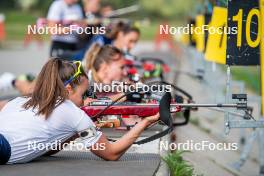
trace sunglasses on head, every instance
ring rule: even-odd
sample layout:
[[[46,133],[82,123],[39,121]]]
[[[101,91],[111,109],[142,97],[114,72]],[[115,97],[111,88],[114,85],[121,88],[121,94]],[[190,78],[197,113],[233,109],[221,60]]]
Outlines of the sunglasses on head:
[[[65,86],[72,82],[73,81],[79,76],[83,74],[85,74],[82,68],[82,66],[81,61],[74,61],[73,63],[77,66],[77,70],[74,75],[69,78],[69,79],[64,82],[64,86]]]

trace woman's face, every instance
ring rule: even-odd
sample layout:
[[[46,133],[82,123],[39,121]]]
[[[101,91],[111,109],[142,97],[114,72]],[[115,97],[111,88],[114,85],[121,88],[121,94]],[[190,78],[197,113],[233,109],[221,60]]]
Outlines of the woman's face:
[[[80,80],[81,80],[79,85],[75,86],[74,88],[69,85],[67,86],[69,87],[66,87],[69,93],[69,98],[75,105],[79,107],[82,106],[83,106],[84,100],[83,101],[83,96],[87,89],[89,83],[87,78],[83,76],[81,76]]]
[[[119,55],[115,56],[117,57],[121,57],[118,60],[110,62],[111,63],[102,63],[98,72],[98,77],[99,75],[102,82],[102,83],[106,84],[110,84],[114,81],[122,81],[122,79],[126,76],[125,65],[125,61],[123,57]]]
[[[139,37],[140,37],[138,33],[134,31],[132,31],[130,32],[126,34],[125,34],[121,32],[121,34],[119,36],[118,40],[122,41],[123,45],[124,48],[121,48],[126,50],[129,51],[134,48],[139,39]]]
[[[109,76],[109,80],[112,82],[113,81],[121,81],[124,77],[125,75],[126,77],[125,66],[125,60],[122,58],[117,61],[112,62],[109,64],[108,65],[107,71]]]

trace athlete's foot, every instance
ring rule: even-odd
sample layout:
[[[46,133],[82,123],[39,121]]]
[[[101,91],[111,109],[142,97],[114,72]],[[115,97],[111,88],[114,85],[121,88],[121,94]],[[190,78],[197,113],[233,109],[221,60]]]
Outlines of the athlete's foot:
[[[4,74],[0,75],[0,90],[1,92],[4,91],[8,90],[13,88],[13,82],[16,78],[15,75],[14,75],[11,73],[5,72],[7,73],[2,73]]]

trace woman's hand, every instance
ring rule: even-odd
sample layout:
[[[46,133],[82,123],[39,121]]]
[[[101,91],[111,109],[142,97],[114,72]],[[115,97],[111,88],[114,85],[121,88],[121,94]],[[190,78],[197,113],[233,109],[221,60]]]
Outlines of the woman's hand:
[[[149,125],[154,123],[158,121],[160,117],[160,115],[158,112],[156,115],[150,116],[143,119],[146,120],[149,124]]]
[[[95,145],[95,146],[99,145],[99,146],[103,143],[104,146],[105,144],[105,149],[103,150],[93,150],[93,146],[91,151],[98,156],[106,160],[116,160],[120,158],[126,151],[136,140],[140,135],[146,128],[148,126],[154,123],[159,120],[159,118],[160,116],[158,112],[156,115],[150,116],[145,118],[137,124],[121,138],[117,141],[113,143],[110,143],[107,139],[107,138],[103,133],[102,135]]]

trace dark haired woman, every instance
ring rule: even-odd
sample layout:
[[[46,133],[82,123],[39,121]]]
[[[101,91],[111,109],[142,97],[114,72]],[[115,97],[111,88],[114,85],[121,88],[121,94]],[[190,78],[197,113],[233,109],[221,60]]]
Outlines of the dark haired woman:
[[[72,56],[73,61],[74,60],[81,60],[84,58],[85,54],[93,44],[97,43],[101,46],[108,45],[112,45],[119,49],[123,52],[126,53],[130,51],[135,45],[139,39],[140,35],[140,32],[138,28],[137,28],[121,22],[116,24],[104,35],[99,35],[93,36],[91,40],[84,49],[83,49]]]

